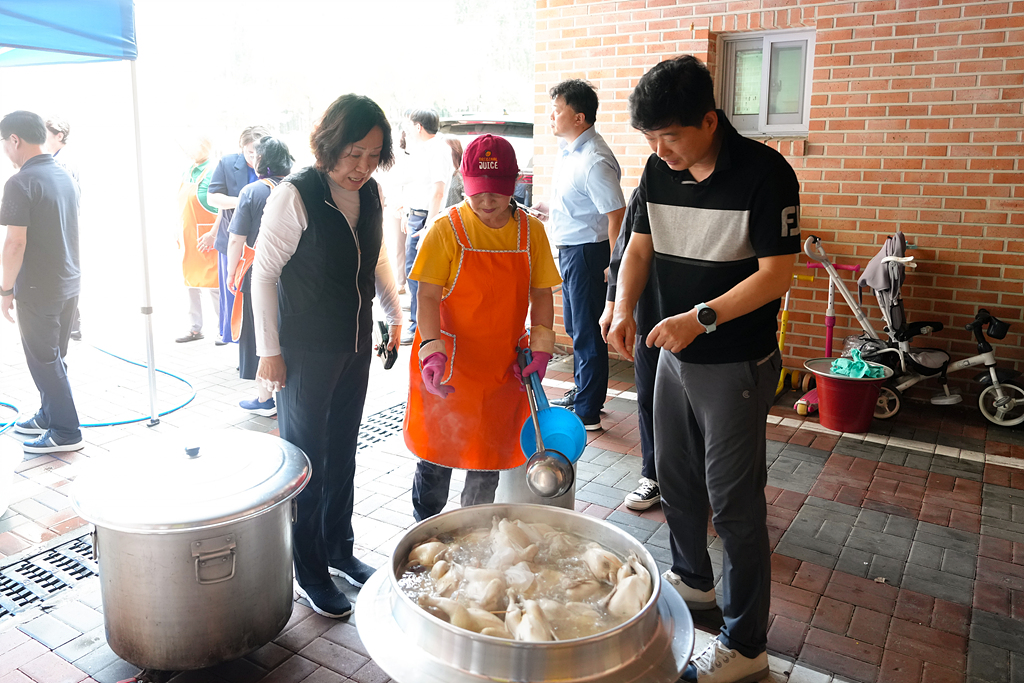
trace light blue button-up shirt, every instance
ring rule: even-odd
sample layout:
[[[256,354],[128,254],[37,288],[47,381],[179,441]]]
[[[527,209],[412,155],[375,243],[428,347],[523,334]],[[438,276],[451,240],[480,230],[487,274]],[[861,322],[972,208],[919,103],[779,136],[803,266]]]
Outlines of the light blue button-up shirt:
[[[592,126],[568,145],[560,140],[560,152],[556,162],[554,174],[554,195],[550,212],[550,224],[553,244],[560,247],[600,242],[608,239],[608,213],[625,207],[625,200],[620,185],[621,169],[613,153],[605,141]]]

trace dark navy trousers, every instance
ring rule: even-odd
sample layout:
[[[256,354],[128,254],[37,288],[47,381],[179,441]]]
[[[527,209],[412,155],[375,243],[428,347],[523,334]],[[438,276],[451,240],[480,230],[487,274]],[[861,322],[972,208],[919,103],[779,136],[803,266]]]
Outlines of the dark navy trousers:
[[[42,424],[53,431],[61,442],[78,441],[81,437],[79,417],[73,399],[64,361],[77,308],[78,295],[62,301],[32,302],[16,300],[15,310],[29,372],[40,394],[41,405],[40,412]]]
[[[653,410],[655,381],[660,351],[659,347],[647,348],[646,343],[646,334],[637,333],[634,349],[634,377],[638,406],[638,415],[642,462],[641,472],[642,476],[658,482],[655,459],[654,438],[654,415]]]
[[[297,496],[298,510],[293,530],[294,540],[293,554],[297,581],[303,588],[331,581],[327,566],[353,557],[354,535],[351,521],[354,501],[354,480],[358,432],[366,396],[371,356],[369,344],[364,344],[365,350],[357,353],[304,351],[282,347],[282,354],[287,370],[285,387],[278,392],[277,400],[280,437],[302,449],[311,462],[311,477],[305,489]]]
[[[412,500],[414,508],[414,518],[418,522],[440,513],[447,503],[452,469],[420,459],[417,463],[412,490]],[[460,500],[461,507],[493,503],[500,473],[496,471],[478,470],[468,470]]]
[[[558,247],[559,263],[562,279],[562,302],[564,326],[573,343],[575,385],[578,390],[574,402],[574,411],[582,418],[597,418],[605,402],[608,385],[608,348],[601,335],[599,320],[604,308],[607,290],[604,273],[610,262],[609,242],[605,240],[597,243]]]
[[[766,453],[766,420],[781,370],[781,356],[777,350],[765,359],[721,364],[698,364],[681,362],[676,355],[666,351],[659,355],[654,401],[657,466],[662,505],[670,531],[672,570],[690,587],[704,591],[712,590],[716,581],[707,548],[707,517],[710,504],[713,525],[722,543],[724,554],[720,600],[724,621],[719,638],[726,646],[751,658],[766,650],[771,586],[771,567],[765,489],[767,478]]]

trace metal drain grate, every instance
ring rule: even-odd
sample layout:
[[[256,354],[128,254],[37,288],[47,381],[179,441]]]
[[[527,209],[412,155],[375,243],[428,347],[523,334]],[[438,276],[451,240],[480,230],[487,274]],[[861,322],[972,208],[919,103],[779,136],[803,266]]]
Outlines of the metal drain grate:
[[[86,535],[0,569],[0,620],[29,608],[71,587],[80,580],[96,575],[98,571],[97,565],[92,559],[91,535]]]
[[[357,450],[362,450],[379,444],[402,430],[405,410],[405,402],[366,417],[360,426],[358,434],[358,441]]]

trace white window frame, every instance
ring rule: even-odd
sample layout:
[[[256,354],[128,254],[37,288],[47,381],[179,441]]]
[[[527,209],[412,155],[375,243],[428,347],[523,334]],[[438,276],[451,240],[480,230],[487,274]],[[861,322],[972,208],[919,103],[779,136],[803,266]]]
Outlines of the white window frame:
[[[801,136],[808,134],[809,126],[815,42],[815,30],[799,30],[766,31],[720,35],[718,39],[718,51],[721,76],[718,80],[717,101],[740,133],[753,137]],[[801,120],[796,123],[768,124],[768,107],[770,60],[773,45],[781,43],[806,41],[805,61],[803,65],[802,102]],[[756,130],[741,121],[742,129],[733,119],[731,112],[734,95],[735,52],[738,44],[751,43],[757,40],[762,41],[761,87]]]

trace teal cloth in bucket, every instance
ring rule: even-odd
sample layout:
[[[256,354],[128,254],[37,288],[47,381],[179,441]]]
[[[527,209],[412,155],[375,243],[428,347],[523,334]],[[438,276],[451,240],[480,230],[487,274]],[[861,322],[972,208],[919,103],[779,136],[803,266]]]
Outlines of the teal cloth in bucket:
[[[852,349],[850,352],[851,358],[837,358],[831,365],[831,371],[833,374],[856,378],[883,378],[885,374],[883,367],[869,364],[862,359],[859,349]]]

